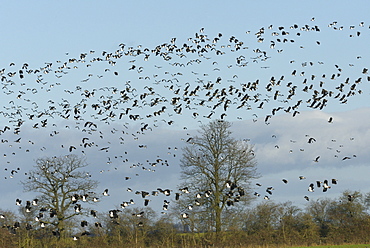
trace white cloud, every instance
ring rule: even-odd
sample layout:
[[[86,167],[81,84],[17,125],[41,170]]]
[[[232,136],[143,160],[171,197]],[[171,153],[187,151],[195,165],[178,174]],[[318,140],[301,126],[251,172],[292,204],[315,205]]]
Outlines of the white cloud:
[[[255,152],[258,164],[258,170],[262,176],[258,181],[262,183],[264,188],[272,185],[275,189],[271,198],[278,201],[291,201],[298,204],[304,204],[303,196],[308,195],[313,198],[325,196],[334,197],[346,189],[360,190],[364,192],[370,191],[368,184],[367,176],[370,166],[366,164],[370,159],[367,147],[370,134],[367,124],[370,119],[370,107],[346,112],[327,113],[318,111],[306,111],[293,118],[289,115],[282,115],[274,116],[271,120],[271,124],[265,125],[260,118],[256,123],[250,120],[234,122],[232,127],[233,135],[239,139],[250,139],[250,143],[255,145]],[[85,154],[89,167],[85,169],[92,174],[93,178],[101,182],[96,192],[102,192],[105,188],[109,188],[111,197],[102,197],[102,202],[97,206],[98,210],[105,211],[133,198],[140,207],[143,198],[125,190],[129,187],[135,190],[153,191],[159,188],[169,188],[176,191],[181,171],[179,165],[179,161],[181,157],[181,148],[186,144],[184,140],[196,134],[195,130],[156,128],[152,131],[148,130],[143,134],[136,133],[137,139],[130,133],[135,133],[133,128],[125,129],[125,135],[121,131],[111,132],[120,128],[118,124],[114,124],[99,128],[105,138],[100,138],[98,132],[89,135],[73,129],[61,129],[59,134],[53,137],[49,136],[51,129],[45,129],[26,131],[22,134],[21,149],[14,145],[15,135],[7,137],[13,146],[3,150],[8,155],[2,161],[9,161],[8,167],[13,168],[17,166],[21,167],[21,171],[15,175],[13,179],[7,179],[7,184],[1,184],[0,188],[13,198],[32,198],[30,194],[21,193],[21,186],[17,183],[24,178],[23,173],[31,169],[34,160],[39,156],[50,156],[68,154],[68,145],[74,145],[78,148],[72,152],[79,154],[83,149],[80,145],[82,137],[87,137],[98,146],[85,149]],[[334,178],[339,180],[337,185],[325,193],[317,191],[309,194],[307,188],[310,182]],[[151,197],[150,205],[159,211],[163,201],[163,197]],[[167,160],[169,166],[159,164],[154,167],[149,164],[157,159]],[[5,202],[4,208],[13,208],[14,199]],[[280,181],[285,177],[290,182],[286,185]],[[297,178],[302,174],[308,178],[301,181]],[[11,156],[13,150],[23,156]],[[108,153],[99,149],[103,147],[109,147]],[[119,144],[120,136],[124,137],[124,144]],[[308,143],[310,137],[315,138],[316,142]],[[33,152],[27,153],[23,151],[29,147]],[[330,116],[334,119],[333,123],[327,123]],[[321,156],[318,162],[312,162],[317,156]],[[30,145],[27,140],[33,140],[36,144]],[[139,148],[139,144],[145,144],[147,148]],[[65,144],[65,148],[60,151],[60,144]],[[264,189],[255,189],[262,190],[261,194],[265,194]],[[347,155],[350,159],[342,160]],[[131,178],[125,181],[126,176]],[[41,149],[47,147],[46,151]]]

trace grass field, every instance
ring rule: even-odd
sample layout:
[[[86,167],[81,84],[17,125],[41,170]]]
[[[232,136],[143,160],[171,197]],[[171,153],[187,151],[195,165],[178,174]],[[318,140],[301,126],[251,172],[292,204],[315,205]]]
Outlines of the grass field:
[[[370,244],[358,244],[354,245],[350,244],[345,244],[347,245],[328,245],[312,246],[302,246],[290,247],[293,248],[324,248],[370,248]]]

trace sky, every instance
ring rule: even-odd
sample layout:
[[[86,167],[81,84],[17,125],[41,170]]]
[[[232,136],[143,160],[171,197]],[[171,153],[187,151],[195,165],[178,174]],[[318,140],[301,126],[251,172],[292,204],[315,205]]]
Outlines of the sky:
[[[20,118],[23,122],[19,136],[10,131],[1,134],[3,156],[0,161],[0,187],[3,197],[1,209],[16,210],[15,198],[32,199],[38,194],[23,192],[20,182],[38,157],[69,154],[68,147],[78,147],[72,153],[85,156],[89,166],[86,170],[99,182],[98,193],[108,188],[111,193],[96,206],[101,212],[118,207],[124,201],[134,198],[142,207],[141,198],[127,191],[128,186],[135,190],[176,189],[180,178],[181,148],[187,145],[185,140],[197,134],[198,126],[226,114],[225,119],[233,123],[232,130],[235,138],[248,139],[254,146],[260,176],[255,191],[265,195],[265,187],[275,187],[271,200],[279,202],[291,201],[302,208],[306,205],[305,194],[312,199],[323,197],[337,197],[345,190],[359,190],[363,193],[370,192],[368,181],[369,157],[368,149],[370,114],[368,73],[363,70],[369,67],[370,58],[367,47],[370,36],[369,3],[362,1],[296,1],[189,1],[177,4],[172,1],[149,2],[135,1],[65,1],[61,2],[39,1],[34,2],[22,1],[3,3],[1,16],[0,69],[4,68],[1,96],[2,107],[0,127],[14,126]],[[241,102],[237,93],[229,94],[228,111],[223,111],[224,101],[216,109],[217,97],[208,102],[207,91],[240,89],[258,81],[258,89],[242,92],[258,99],[238,108]],[[198,43],[208,51],[201,53],[174,52],[163,56],[155,56],[151,51],[160,45],[165,55],[167,45],[175,45],[179,48],[186,44],[196,47],[196,35],[204,35],[208,40]],[[117,116],[105,119],[89,107],[94,103],[106,101],[117,102],[123,89],[130,98],[128,102],[109,107]],[[338,183],[325,193],[319,190],[308,192],[309,183],[332,178],[338,179]],[[322,89],[334,92],[321,98],[327,100],[324,107],[311,108],[312,96],[323,94]],[[58,113],[70,108],[73,113],[75,107],[80,109],[79,120],[62,118]],[[123,54],[138,49],[151,56],[147,60],[143,54],[106,59],[105,54]],[[202,87],[187,103],[183,96],[186,86],[190,91]],[[128,109],[130,114],[139,114],[142,119],[117,118]],[[83,137],[87,137],[95,144],[87,150],[80,146]],[[168,161],[169,166],[161,165],[154,168],[148,164],[159,158]],[[164,196],[149,203],[160,212]],[[90,131],[83,125],[89,121],[98,125],[97,131]],[[158,116],[148,117],[164,107],[166,111]],[[176,107],[170,102],[177,97],[182,97]],[[30,116],[41,112],[50,113],[39,118]],[[38,73],[25,73],[29,69],[39,69]],[[206,90],[207,83],[214,83],[213,89]],[[17,168],[21,169],[11,177],[10,171]],[[235,51],[235,45],[241,41],[241,49]],[[40,127],[45,118],[48,123],[46,127]],[[24,78],[20,78],[19,70],[24,70]],[[147,123],[150,128],[140,131]],[[308,143],[309,138],[314,138],[316,142]],[[282,183],[282,179],[288,179],[288,184]],[[257,203],[264,200],[260,198],[254,199]],[[306,180],[299,180],[299,176],[305,176]],[[29,67],[21,69],[25,62]],[[110,147],[106,152],[100,148]],[[223,54],[217,56],[216,49]],[[20,143],[14,141],[21,137]]]

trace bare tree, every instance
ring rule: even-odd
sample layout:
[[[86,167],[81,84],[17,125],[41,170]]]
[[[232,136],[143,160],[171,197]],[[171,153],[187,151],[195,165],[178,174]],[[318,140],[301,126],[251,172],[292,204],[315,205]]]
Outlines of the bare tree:
[[[256,162],[253,150],[253,146],[244,141],[240,141],[232,138],[230,129],[231,123],[220,120],[215,120],[206,125],[202,125],[198,136],[188,139],[189,145],[183,149],[183,156],[180,163],[182,170],[182,176],[183,184],[180,186],[189,190],[188,194],[183,193],[181,197],[187,196],[188,204],[188,211],[199,212],[206,212],[209,216],[203,216],[203,222],[209,223],[209,226],[218,233],[222,230],[222,214],[225,208],[237,205],[240,200],[245,203],[250,200],[250,180],[258,177],[256,170]],[[187,218],[189,213],[184,213],[182,217]]]
[[[62,234],[65,230],[67,221],[76,216],[88,212],[81,206],[82,202],[93,202],[95,193],[90,191],[97,187],[98,182],[91,179],[89,173],[80,170],[88,165],[84,159],[74,155],[65,155],[67,156],[41,158],[37,159],[33,170],[28,172],[29,178],[22,183],[25,192],[36,192],[41,193],[37,203],[27,204],[25,208],[39,208],[40,214],[38,220],[43,226],[49,224],[55,226],[57,234]]]

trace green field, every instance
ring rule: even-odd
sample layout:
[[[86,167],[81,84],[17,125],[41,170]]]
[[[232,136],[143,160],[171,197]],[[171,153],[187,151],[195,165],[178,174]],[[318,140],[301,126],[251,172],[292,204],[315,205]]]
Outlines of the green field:
[[[351,244],[347,244],[345,245],[328,245],[312,246],[296,246],[291,248],[295,248],[325,248],[366,248],[370,247],[370,244],[355,244],[357,245]]]

